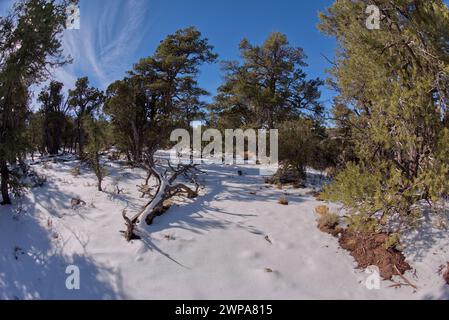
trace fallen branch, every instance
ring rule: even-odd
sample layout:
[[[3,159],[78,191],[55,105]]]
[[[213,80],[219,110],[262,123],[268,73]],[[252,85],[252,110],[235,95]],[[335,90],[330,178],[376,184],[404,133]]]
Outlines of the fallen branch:
[[[132,240],[139,240],[140,238],[141,237],[137,235],[135,231],[135,223],[133,223],[131,219],[129,219],[126,215],[126,210],[123,210],[122,215],[125,221],[125,222],[127,229],[126,231],[121,231],[128,242]]]
[[[413,284],[403,275],[401,273],[396,266],[397,265],[393,265],[394,269],[399,276],[400,276],[403,281],[404,281],[410,286],[416,290],[419,288]]]
[[[157,187],[154,195],[147,193],[143,193],[144,197],[147,194],[153,197],[142,210],[132,218],[128,218],[125,211],[123,215],[127,229],[124,233],[126,239],[129,241],[138,237],[140,238],[138,229],[142,229],[147,225],[151,225],[156,217],[160,216],[166,212],[169,207],[167,204],[168,200],[177,195],[184,194],[190,199],[196,198],[198,195],[199,185],[196,179],[197,172],[201,172],[196,167],[196,165],[180,165],[175,169],[169,164],[171,175],[169,174],[168,170],[162,173],[153,165],[148,165],[145,167],[148,173],[148,176],[154,177],[157,181]],[[176,183],[177,179],[182,176],[188,179],[191,183],[195,185],[195,190],[182,183]]]

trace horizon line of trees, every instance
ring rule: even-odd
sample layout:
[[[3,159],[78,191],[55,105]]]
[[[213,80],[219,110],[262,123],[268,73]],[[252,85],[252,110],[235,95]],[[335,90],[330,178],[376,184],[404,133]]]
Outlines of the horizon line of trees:
[[[88,162],[98,177],[100,190],[104,171],[100,167],[99,153],[104,149],[113,145],[126,156],[130,163],[149,166],[153,165],[154,154],[159,148],[168,147],[170,134],[176,128],[190,129],[192,121],[203,120],[206,126],[222,129],[252,127],[270,129],[299,125],[304,129],[312,131],[311,135],[321,139],[325,136],[323,107],[319,101],[322,81],[318,79],[308,80],[304,71],[306,56],[302,49],[291,46],[286,36],[276,32],[271,34],[261,46],[251,44],[247,39],[242,40],[239,47],[243,63],[232,61],[222,62],[225,80],[213,102],[209,105],[201,99],[209,93],[198,85],[198,76],[202,65],[217,62],[218,57],[208,39],[203,37],[195,27],[181,29],[166,37],[151,55],[138,61],[123,79],[113,82],[104,92],[90,85],[88,77],[78,78],[74,87],[65,92],[62,82],[52,80],[48,70],[72,62],[63,56],[61,45],[61,36],[65,22],[67,2],[58,3],[53,0],[25,0],[18,3],[7,17],[0,19],[0,30],[3,40],[0,44],[0,94],[2,106],[0,113],[3,134],[0,143],[0,156],[2,204],[11,204],[9,191],[14,189],[17,182],[11,174],[11,167],[24,162],[28,154],[33,158],[37,151],[42,155],[57,155],[60,151],[76,153],[79,158]],[[50,80],[37,96],[38,110],[32,111],[30,105],[30,86],[41,83]],[[295,169],[304,177],[306,165],[312,163],[311,158],[298,161],[287,155],[284,160],[291,160]],[[285,127],[285,135],[291,135]]]
[[[383,15],[383,27],[379,30],[367,30],[362,13],[369,0],[338,0],[320,16],[320,31],[337,39],[338,49],[328,83],[338,93],[332,112],[335,128],[327,128],[325,111],[320,100],[320,88],[325,83],[320,79],[309,79],[304,70],[307,58],[302,48],[292,46],[284,34],[274,32],[259,46],[244,38],[239,45],[241,61],[222,61],[224,79],[212,103],[206,104],[201,98],[209,94],[197,83],[201,65],[217,62],[218,56],[209,42],[194,26],[179,30],[163,39],[152,55],[137,62],[124,78],[111,84],[105,92],[91,86],[87,77],[78,79],[74,87],[64,94],[62,83],[51,81],[38,96],[40,109],[33,113],[30,109],[30,86],[49,79],[48,68],[61,66],[69,62],[62,54],[60,35],[64,24],[66,3],[58,4],[52,0],[22,0],[14,7],[10,15],[0,19],[0,173],[3,204],[10,204],[9,190],[15,186],[9,168],[24,160],[27,154],[56,154],[61,151],[75,152],[80,158],[90,163],[99,180],[99,191],[104,174],[98,154],[112,144],[128,158],[129,162],[150,167],[154,165],[154,152],[170,145],[169,136],[174,128],[190,129],[193,120],[203,120],[206,127],[222,130],[227,128],[242,129],[254,128],[279,129],[281,143],[279,153],[283,172],[301,180],[306,179],[306,166],[322,169],[336,167],[336,178],[326,189],[324,195],[328,200],[342,202],[349,211],[349,225],[358,230],[401,232],[418,221],[424,215],[420,207],[424,201],[435,211],[449,192],[449,88],[449,9],[442,0],[395,0],[393,6],[379,1],[378,5]]]

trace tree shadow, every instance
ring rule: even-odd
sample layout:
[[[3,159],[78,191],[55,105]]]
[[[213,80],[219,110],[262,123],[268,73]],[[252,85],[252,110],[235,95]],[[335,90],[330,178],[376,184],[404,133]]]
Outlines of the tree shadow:
[[[449,300],[449,285],[444,285],[439,289],[438,293],[428,294],[426,295],[421,299],[426,300]]]
[[[223,192],[225,195],[213,200],[227,201],[248,202],[262,201],[265,202],[277,202],[280,197],[286,196],[288,199],[290,204],[301,203],[307,199],[299,195],[298,190],[286,188],[280,190],[275,188],[276,186],[265,183],[265,177],[261,176],[258,168],[251,167],[229,166],[213,166],[207,168],[207,172],[211,173],[215,177],[215,181],[210,179],[205,179],[208,187],[212,186],[219,191],[219,193]],[[218,181],[222,185],[219,187],[213,185]],[[238,171],[242,171],[242,176],[238,175]],[[222,183],[226,181],[226,185]]]
[[[256,236],[265,236],[266,232],[248,223],[248,219],[259,216],[256,214],[226,210],[213,205],[214,201],[249,202],[259,201],[263,202],[270,201],[275,203],[284,192],[279,190],[268,191],[262,187],[265,195],[256,195],[264,183],[264,178],[260,176],[258,168],[253,168],[234,166],[219,166],[207,165],[206,174],[199,176],[199,183],[205,186],[205,193],[193,200],[182,198],[176,198],[177,205],[173,206],[161,216],[156,218],[151,226],[147,226],[146,230],[149,234],[161,232],[170,229],[179,229],[188,231],[199,235],[213,230],[220,229],[238,228]],[[178,264],[183,265],[156,246],[149,235],[142,240],[148,249],[157,251]],[[299,203],[305,200],[296,194],[290,201]],[[243,171],[243,176],[238,174],[238,170]],[[181,181],[187,184],[189,181]]]
[[[14,299],[18,300],[37,299],[120,299],[121,295],[113,285],[115,279],[114,270],[104,266],[96,264],[92,259],[87,256],[77,254],[71,255],[62,254],[55,243],[56,241],[36,215],[29,215],[25,210],[18,214],[13,212],[13,207],[3,209],[0,218],[0,299]],[[71,275],[66,273],[66,268],[71,265],[78,267],[80,272],[80,290],[69,290],[66,286],[66,278]]]
[[[438,228],[435,225],[434,217],[432,215],[428,207],[424,207],[423,218],[416,230],[412,230],[405,235],[401,241],[405,248],[404,251],[407,255],[407,256],[416,261],[423,261],[430,250],[438,244],[441,246],[446,246],[449,241],[446,229]],[[448,222],[447,212],[446,211],[442,217],[446,223]]]

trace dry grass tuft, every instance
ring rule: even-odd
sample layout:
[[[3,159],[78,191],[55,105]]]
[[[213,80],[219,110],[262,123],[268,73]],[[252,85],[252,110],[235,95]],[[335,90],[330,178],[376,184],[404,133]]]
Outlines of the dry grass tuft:
[[[80,174],[80,170],[81,172],[80,166],[76,166],[70,170],[70,174],[75,177],[79,176]]]
[[[318,228],[321,230],[335,230],[339,223],[340,217],[336,214],[328,212],[327,213],[321,214],[321,215],[318,220]]]
[[[284,205],[289,205],[289,203],[286,197],[280,197],[278,201],[279,204]]]
[[[330,213],[330,210],[328,206],[324,205],[320,205],[315,208],[315,211],[318,215],[322,216],[320,215],[325,215]]]

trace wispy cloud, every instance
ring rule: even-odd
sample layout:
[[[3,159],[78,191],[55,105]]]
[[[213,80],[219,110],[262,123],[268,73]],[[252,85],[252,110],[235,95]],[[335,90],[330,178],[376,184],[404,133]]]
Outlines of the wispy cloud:
[[[81,12],[81,30],[66,30],[63,39],[63,46],[65,54],[70,56],[74,59],[74,63],[54,72],[55,78],[71,88],[77,77],[88,75],[100,88],[104,89],[113,81],[122,77],[130,67],[130,61],[137,50],[151,24],[146,19],[149,15],[148,1],[144,0],[80,0]]]

